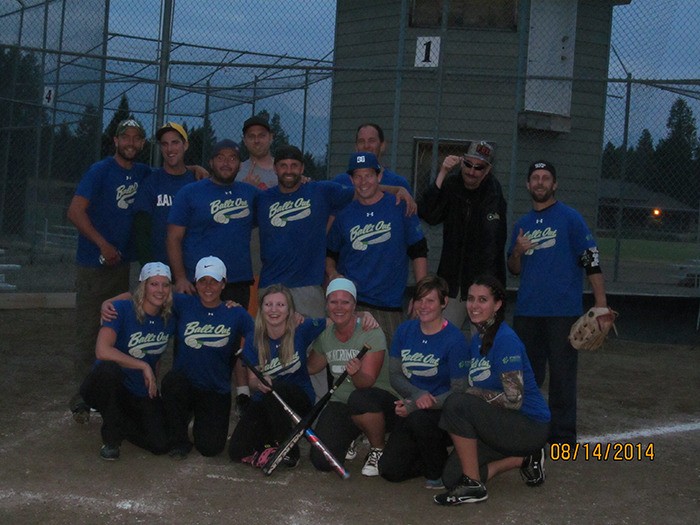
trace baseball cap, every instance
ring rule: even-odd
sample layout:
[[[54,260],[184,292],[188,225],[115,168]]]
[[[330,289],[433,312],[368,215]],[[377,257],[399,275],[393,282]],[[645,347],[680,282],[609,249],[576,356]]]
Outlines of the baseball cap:
[[[214,144],[211,154],[211,158],[216,157],[222,150],[227,149],[232,149],[238,153],[240,149],[239,146],[235,141],[228,139],[224,139]]]
[[[469,146],[468,151],[462,156],[476,158],[488,163],[492,165],[494,153],[494,147],[485,141],[472,141]]]
[[[254,116],[249,118],[244,122],[242,130],[244,134],[250,126],[258,125],[264,127],[269,132],[271,132],[271,128],[269,122],[264,118],[260,116]]]
[[[169,131],[174,131],[178,133],[186,143],[188,140],[188,136],[186,132],[183,127],[179,124],[172,122],[168,122],[156,131],[156,136],[157,140],[160,140],[163,134]]]
[[[274,161],[277,162],[282,160],[289,159],[296,160],[304,164],[303,154],[297,147],[289,145],[285,145],[278,148],[275,152],[274,157]]]
[[[356,288],[353,282],[346,278],[339,277],[332,280],[329,284],[326,291],[326,298],[332,293],[336,291],[345,291],[351,294],[356,301],[357,294]]]
[[[221,281],[226,278],[226,268],[223,262],[218,257],[212,256],[208,256],[199,260],[196,266],[195,275],[195,280],[198,280],[206,276],[210,276],[216,280]]]
[[[159,262],[151,262],[144,265],[141,270],[139,276],[139,281],[144,281],[151,277],[158,276],[162,276],[166,277],[170,280],[172,280],[171,272],[168,266],[163,263]]]
[[[556,179],[556,170],[554,166],[549,162],[545,160],[539,160],[532,163],[528,169],[528,181],[531,174],[536,170],[543,169],[549,171],[552,175],[555,181]]]
[[[128,128],[132,127],[138,129],[142,137],[145,138],[146,133],[143,127],[136,119],[132,118],[127,118],[129,119],[122,120],[118,125],[116,129],[115,136],[119,136],[125,132]]]
[[[381,167],[375,155],[370,152],[357,152],[350,155],[347,173],[352,175],[355,170],[365,168],[374,169],[378,174],[381,170]]]

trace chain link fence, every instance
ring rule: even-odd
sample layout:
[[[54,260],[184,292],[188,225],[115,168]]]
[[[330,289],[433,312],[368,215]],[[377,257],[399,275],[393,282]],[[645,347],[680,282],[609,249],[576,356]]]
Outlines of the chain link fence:
[[[532,42],[516,30],[523,24],[557,25],[575,36],[577,5],[588,3],[501,0],[492,2],[398,0],[387,3],[412,26],[443,37],[440,42],[428,37],[415,45],[426,54],[388,58],[375,42],[382,36],[368,31],[362,39],[376,48],[377,60],[338,61],[336,41],[349,32],[363,32],[337,16],[351,5],[320,0],[310,2],[243,0],[235,3],[155,0],[1,0],[0,5],[0,243],[0,264],[6,264],[4,288],[22,291],[71,291],[76,232],[64,216],[77,182],[90,164],[111,153],[112,137],[117,122],[131,113],[151,132],[140,160],[157,166],[160,160],[154,132],[166,119],[184,124],[191,139],[186,162],[207,165],[209,147],[221,137],[241,141],[241,124],[249,115],[268,114],[278,143],[298,144],[307,154],[307,174],[323,180],[342,170],[354,146],[354,128],[363,121],[378,121],[386,130],[388,144],[382,161],[408,178],[416,195],[421,195],[445,155],[464,152],[471,140],[486,139],[496,144],[495,171],[507,195],[510,222],[530,208],[523,181],[531,152],[567,126],[566,109],[583,102],[591,108],[591,124],[580,118],[587,155],[567,155],[566,163],[587,173],[585,183],[561,183],[560,198],[582,211],[599,237],[608,281],[624,290],[648,285],[654,293],[667,294],[696,285],[699,265],[700,154],[696,128],[700,72],[693,52],[700,15],[683,2],[638,0],[613,7],[612,37],[603,31],[586,36],[588,46],[600,46],[608,79],[591,74],[585,58],[575,54],[573,37]],[[468,45],[473,34],[492,53],[469,55],[461,67],[424,67],[421,63]],[[513,56],[498,56],[498,39],[507,39],[521,56],[529,49],[528,64]],[[518,103],[530,111],[530,118],[547,118],[547,130],[518,121]],[[365,1],[353,3],[365,18],[373,16],[373,5]],[[431,231],[431,253],[439,255],[439,231]],[[361,96],[366,105],[353,114],[351,94]],[[471,109],[487,100],[490,105],[488,117]],[[400,124],[399,115],[416,117],[416,128]],[[337,125],[353,130],[346,136],[332,136]],[[382,90],[366,89],[368,80],[382,81]],[[412,82],[424,87],[422,93],[405,89]],[[553,53],[562,59],[552,66]],[[351,111],[342,111],[345,99]]]

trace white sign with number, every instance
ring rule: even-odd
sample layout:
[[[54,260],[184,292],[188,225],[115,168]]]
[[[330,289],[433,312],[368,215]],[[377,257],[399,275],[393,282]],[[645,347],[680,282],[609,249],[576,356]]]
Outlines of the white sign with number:
[[[414,67],[437,67],[439,63],[440,51],[440,44],[441,38],[436,36],[418,36],[416,44],[416,51]]]
[[[54,87],[44,86],[44,95],[42,101],[43,106],[48,107],[53,107],[54,105],[55,91]]]

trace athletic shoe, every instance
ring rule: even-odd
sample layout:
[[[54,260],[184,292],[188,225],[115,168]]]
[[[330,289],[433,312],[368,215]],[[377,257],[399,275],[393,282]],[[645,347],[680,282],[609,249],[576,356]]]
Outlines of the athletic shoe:
[[[168,456],[176,460],[182,460],[186,459],[192,447],[190,446],[176,446],[169,451]]]
[[[486,488],[484,484],[478,481],[472,479],[467,476],[463,475],[458,484],[453,489],[441,494],[434,496],[434,502],[440,505],[451,506],[466,503],[475,503],[486,500],[488,496]]]
[[[426,478],[424,486],[426,489],[441,490],[445,488],[445,487],[441,478],[433,479],[428,479]]]
[[[70,404],[70,409],[72,413],[73,420],[77,423],[82,424],[86,424],[89,422],[91,409],[87,403],[83,399],[79,393],[74,395],[71,399]]]
[[[281,465],[282,465],[288,469],[293,469],[297,467],[300,461],[300,453],[299,448],[296,446],[289,451],[287,455],[285,455],[281,461]]]
[[[365,476],[371,477],[379,475],[378,463],[383,453],[383,449],[375,448],[371,448],[368,454],[364,465],[361,472]]]
[[[522,478],[528,486],[533,487],[538,486],[544,483],[546,477],[544,463],[545,465],[545,450],[543,447],[541,450],[524,458],[520,471]]]
[[[360,438],[359,437],[352,441],[346,453],[345,458],[347,460],[352,460],[356,458],[357,456],[357,448],[358,444],[357,442]]]
[[[240,394],[235,397],[236,404],[235,411],[239,418],[243,415],[248,406],[250,402],[250,396],[246,394]]]
[[[100,457],[105,460],[110,461],[114,461],[119,459],[120,455],[120,451],[119,446],[114,446],[106,444],[103,444],[100,450]]]

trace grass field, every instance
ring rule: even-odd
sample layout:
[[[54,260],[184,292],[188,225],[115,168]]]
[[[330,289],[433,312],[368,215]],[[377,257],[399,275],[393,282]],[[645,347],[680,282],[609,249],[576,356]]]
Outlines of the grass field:
[[[696,243],[631,239],[622,239],[620,247],[620,257],[624,260],[646,261],[676,263],[680,263],[687,262],[691,259],[700,259],[700,244]],[[615,238],[598,237],[597,240],[600,251],[606,259],[614,257],[615,251]]]

